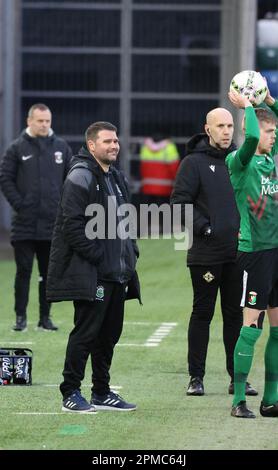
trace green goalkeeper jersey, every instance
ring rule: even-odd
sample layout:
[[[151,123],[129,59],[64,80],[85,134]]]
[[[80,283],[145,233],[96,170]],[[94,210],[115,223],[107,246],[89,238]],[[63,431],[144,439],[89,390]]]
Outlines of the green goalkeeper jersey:
[[[226,163],[228,167],[232,184],[234,188],[236,200],[241,220],[240,224],[239,243],[239,251],[250,252],[270,249],[278,247],[278,130],[276,127],[276,138],[275,143],[270,154],[260,155],[255,154],[259,139],[260,133],[258,121],[253,107],[247,107],[245,110],[245,140],[242,146],[236,151],[229,154],[226,159]],[[278,117],[278,99],[270,108]]]

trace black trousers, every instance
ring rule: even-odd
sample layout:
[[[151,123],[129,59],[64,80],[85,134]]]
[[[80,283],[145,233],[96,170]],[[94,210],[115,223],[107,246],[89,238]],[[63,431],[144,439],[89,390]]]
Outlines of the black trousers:
[[[75,389],[80,389],[81,383],[84,377],[86,365],[89,355],[91,355],[92,373],[92,392],[103,395],[110,391],[109,384],[110,378],[109,371],[112,360],[114,348],[120,337],[123,327],[125,292],[125,284],[101,281],[98,286],[96,299],[94,302],[79,300],[81,301],[74,301],[74,327],[69,336],[63,374],[64,380],[59,387],[64,398],[68,397]]]
[[[188,338],[188,358],[189,372],[190,376],[203,378],[205,374],[205,367],[209,338],[210,324],[214,314],[216,300],[218,291],[220,291],[223,322],[223,338],[226,356],[226,368],[232,380],[234,367],[233,358],[234,349],[241,329],[243,318],[240,303],[242,292],[242,278],[241,273],[236,264],[231,263],[209,266],[190,266],[190,270],[194,296],[193,303],[193,309],[189,323]]]
[[[39,306],[40,318],[49,316],[50,310],[50,305],[46,300],[46,282],[48,266],[51,241],[39,240],[23,240],[21,241],[13,241],[12,244],[14,249],[14,253],[16,265],[15,290],[15,309],[16,315],[26,317],[26,313],[29,297],[29,292],[34,256],[36,255],[38,264],[39,274]]]

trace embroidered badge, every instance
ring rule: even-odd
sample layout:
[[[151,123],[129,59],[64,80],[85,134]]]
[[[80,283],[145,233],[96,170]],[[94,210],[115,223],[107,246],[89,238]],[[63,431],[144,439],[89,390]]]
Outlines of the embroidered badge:
[[[257,297],[257,293],[253,291],[250,291],[249,294],[248,299],[248,303],[251,305],[256,305]]]
[[[104,297],[104,287],[100,285],[101,286],[97,286],[96,295],[96,299],[99,300],[103,301]]]
[[[213,281],[215,278],[215,277],[212,273],[208,271],[208,272],[203,275],[203,279],[207,282],[209,283]]]
[[[59,151],[57,151],[54,153],[55,161],[58,164],[62,164],[63,162],[63,153]]]

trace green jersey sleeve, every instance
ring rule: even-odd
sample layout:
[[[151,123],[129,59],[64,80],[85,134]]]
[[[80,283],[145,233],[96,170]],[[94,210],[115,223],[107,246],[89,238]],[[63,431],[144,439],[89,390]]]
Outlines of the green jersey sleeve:
[[[278,155],[275,155],[278,149],[278,133],[276,133],[276,139],[275,144],[269,154],[255,154],[259,140],[260,130],[255,111],[252,107],[248,107],[245,111],[246,120],[245,125],[246,129],[245,140],[239,150],[227,156],[227,163],[229,170],[231,180],[234,190],[238,209],[240,213],[240,224],[239,243],[238,247],[240,251],[249,252],[267,250],[278,247],[278,196],[277,161]],[[278,104],[277,101],[269,108],[278,116]]]
[[[272,149],[271,154],[273,156],[277,154],[278,154],[278,126],[276,126],[276,136],[275,143]],[[273,111],[273,112],[277,118],[278,116],[278,100],[276,100],[274,104],[271,106],[268,107]]]
[[[259,141],[260,135],[260,131],[258,122],[253,106],[248,106],[245,110],[245,138],[244,142],[240,148],[235,152],[229,154],[226,159],[226,163],[228,167],[231,174],[235,172],[239,172],[244,170],[252,158],[255,153]]]

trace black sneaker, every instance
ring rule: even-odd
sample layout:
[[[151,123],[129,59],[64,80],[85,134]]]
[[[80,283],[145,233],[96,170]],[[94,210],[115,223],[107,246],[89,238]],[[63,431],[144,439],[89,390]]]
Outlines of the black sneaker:
[[[71,412],[83,413],[92,412],[96,412],[95,407],[88,403],[86,399],[82,396],[79,390],[76,390],[67,398],[63,400],[63,402],[62,411]]]
[[[275,404],[269,405],[264,405],[262,401],[261,403],[260,408],[260,414],[264,417],[278,417],[278,400]]]
[[[250,410],[248,409],[246,405],[246,401],[241,401],[235,406],[233,406],[231,412],[231,416],[239,418],[254,418],[256,417],[254,413]]]
[[[112,391],[111,390],[108,394],[104,395],[98,395],[95,393],[92,394],[91,403],[97,410],[118,411],[133,411],[137,409],[137,405],[129,403],[122,399],[119,395]]]
[[[246,382],[245,393],[245,395],[250,396],[257,396],[258,394],[257,390],[254,389],[249,382]],[[232,395],[234,394],[234,382],[231,382],[228,389],[228,393]]]
[[[204,388],[203,381],[201,378],[197,377],[191,377],[186,394],[189,396],[200,396],[204,395]]]
[[[37,327],[38,330],[49,331],[57,331],[58,329],[58,327],[53,324],[52,320],[48,317],[46,318],[40,319],[40,320]]]
[[[12,329],[15,331],[20,331],[22,332],[27,331],[27,322],[26,317],[20,316],[16,316],[16,324],[14,325]]]

